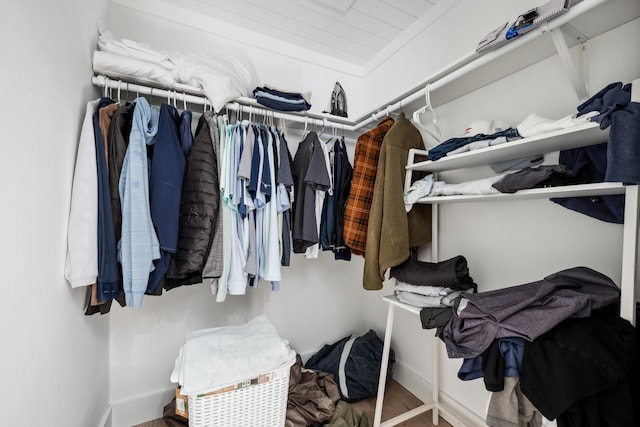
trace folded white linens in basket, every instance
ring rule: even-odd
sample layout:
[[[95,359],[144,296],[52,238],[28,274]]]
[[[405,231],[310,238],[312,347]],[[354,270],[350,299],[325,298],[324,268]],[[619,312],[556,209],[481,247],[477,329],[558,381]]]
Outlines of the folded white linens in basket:
[[[171,381],[182,386],[181,392],[186,395],[213,391],[223,387],[237,383],[242,380],[254,378],[261,374],[271,371],[294,358],[296,353],[289,346],[288,341],[280,337],[266,315],[261,315],[243,325],[212,328],[195,331],[186,336],[186,340],[177,357],[174,370],[171,374]]]

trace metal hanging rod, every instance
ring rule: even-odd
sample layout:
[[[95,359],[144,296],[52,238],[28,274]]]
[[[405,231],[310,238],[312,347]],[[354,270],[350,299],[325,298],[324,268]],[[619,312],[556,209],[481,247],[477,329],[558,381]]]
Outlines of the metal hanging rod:
[[[204,109],[211,104],[198,88],[177,83],[174,89],[164,89],[115,79],[102,75],[92,76],[92,84],[106,89],[119,91],[118,96],[123,92],[167,98],[168,103],[179,101],[203,106]],[[356,130],[350,121],[329,114],[308,112],[300,113],[286,113],[263,108],[253,98],[241,97],[225,105],[225,109],[268,117],[314,126],[332,127],[346,131],[354,132]]]

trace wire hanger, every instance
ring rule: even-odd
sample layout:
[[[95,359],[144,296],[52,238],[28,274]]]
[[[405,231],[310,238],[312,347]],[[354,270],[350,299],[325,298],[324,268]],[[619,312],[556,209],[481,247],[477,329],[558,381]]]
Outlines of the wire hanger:
[[[425,89],[425,106],[414,112],[412,119],[414,125],[426,133],[433,138],[438,142],[442,141],[441,140],[441,133],[439,128],[434,110],[430,100],[431,83],[427,83]],[[420,120],[420,116],[428,111],[432,113],[432,123],[435,131],[433,131],[422,124]]]

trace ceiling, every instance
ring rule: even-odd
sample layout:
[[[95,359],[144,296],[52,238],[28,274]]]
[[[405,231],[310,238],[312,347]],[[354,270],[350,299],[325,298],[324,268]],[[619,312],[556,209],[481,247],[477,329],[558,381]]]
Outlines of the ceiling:
[[[258,33],[262,35],[351,63],[358,66],[363,66],[403,33],[407,29],[422,16],[428,13],[439,0],[233,0],[167,0],[175,5],[186,8],[219,21],[230,23],[240,28]]]

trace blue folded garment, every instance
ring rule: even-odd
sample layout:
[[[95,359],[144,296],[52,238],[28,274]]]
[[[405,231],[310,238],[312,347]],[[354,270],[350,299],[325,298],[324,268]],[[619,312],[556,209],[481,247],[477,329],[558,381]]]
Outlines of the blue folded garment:
[[[253,92],[253,94],[258,103],[275,110],[284,111],[305,111],[310,109],[311,105],[298,93],[290,93],[262,87],[256,87]]]

